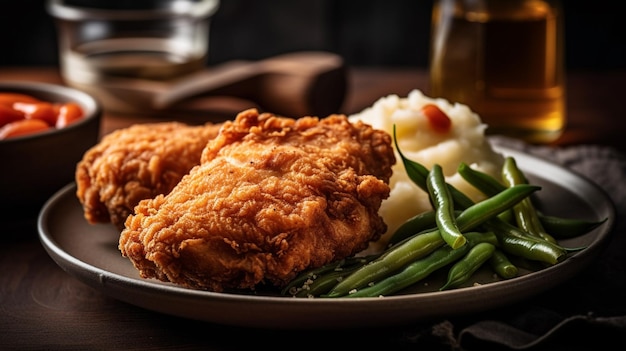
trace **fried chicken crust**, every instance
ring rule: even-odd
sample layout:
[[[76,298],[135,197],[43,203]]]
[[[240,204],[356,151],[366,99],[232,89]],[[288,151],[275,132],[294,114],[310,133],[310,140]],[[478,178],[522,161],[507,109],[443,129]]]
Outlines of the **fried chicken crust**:
[[[234,121],[226,122],[217,137],[208,143],[199,166],[194,167],[169,194],[141,201],[127,221],[120,237],[119,248],[124,256],[129,258],[144,278],[155,278],[187,287],[219,292],[229,289],[253,289],[260,284],[283,286],[303,270],[319,266],[354,254],[366,248],[370,241],[378,239],[386,230],[386,225],[378,213],[381,201],[389,196],[389,180],[395,159],[389,134],[361,123],[351,124],[344,115],[333,115],[323,119],[305,117],[295,120],[249,110],[240,113]]]
[[[112,223],[121,230],[127,217],[141,200],[168,193],[192,167],[199,164],[202,152],[208,141],[218,134],[221,124],[208,124],[200,126],[192,126],[176,122],[162,122],[136,125],[115,131],[107,135],[96,145],[86,152],[76,168],[75,177],[77,188],[76,194],[83,207],[85,219],[91,223]]]

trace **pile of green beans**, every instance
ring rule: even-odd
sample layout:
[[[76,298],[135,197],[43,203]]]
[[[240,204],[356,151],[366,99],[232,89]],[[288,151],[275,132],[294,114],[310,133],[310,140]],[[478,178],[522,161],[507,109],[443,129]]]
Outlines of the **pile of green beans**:
[[[536,208],[530,195],[540,190],[539,186],[531,185],[512,157],[505,157],[501,181],[461,163],[457,171],[468,183],[486,195],[486,199],[475,203],[466,195],[446,182],[442,169],[437,163],[429,170],[424,166],[405,157],[396,141],[395,145],[409,177],[416,185],[428,193],[433,209],[415,216],[399,227],[391,237],[388,248],[380,254],[363,257],[351,257],[302,273],[282,290],[282,294],[300,297],[344,298],[349,297],[377,297],[395,294],[423,280],[436,271],[447,268],[447,280],[440,290],[458,288],[468,282],[477,270],[485,266],[502,279],[511,279],[518,276],[519,270],[513,259],[537,262],[542,265],[555,265],[567,258],[569,253],[584,248],[567,248],[560,246],[555,238],[571,237],[589,232],[606,221],[590,221],[542,215]]]

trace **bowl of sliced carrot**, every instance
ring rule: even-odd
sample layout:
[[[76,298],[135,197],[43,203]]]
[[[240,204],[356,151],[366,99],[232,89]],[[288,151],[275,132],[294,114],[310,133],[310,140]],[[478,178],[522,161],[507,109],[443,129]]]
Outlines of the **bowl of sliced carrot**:
[[[98,142],[102,109],[98,101],[90,95],[78,90],[60,85],[35,82],[18,82],[0,81],[0,161],[2,165],[0,173],[0,209],[3,215],[28,214],[36,213],[52,194],[65,185],[73,181],[76,165],[86,150]]]

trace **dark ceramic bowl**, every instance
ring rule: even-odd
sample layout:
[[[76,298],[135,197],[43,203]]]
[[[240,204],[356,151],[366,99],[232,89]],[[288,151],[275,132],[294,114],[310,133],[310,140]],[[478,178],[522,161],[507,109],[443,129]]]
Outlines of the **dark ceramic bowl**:
[[[0,81],[0,93],[18,93],[27,94],[48,102],[75,102],[81,106],[85,114],[83,119],[65,127],[14,138],[0,140],[0,218],[9,218],[36,215],[48,198],[61,188],[74,180],[76,165],[87,150],[98,142],[102,109],[98,101],[91,96],[81,91],[63,86],[33,82],[18,82]]]

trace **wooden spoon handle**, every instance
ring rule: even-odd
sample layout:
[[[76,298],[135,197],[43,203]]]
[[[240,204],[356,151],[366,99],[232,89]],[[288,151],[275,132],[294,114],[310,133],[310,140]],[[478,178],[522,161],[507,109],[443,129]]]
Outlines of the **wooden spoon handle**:
[[[307,115],[325,116],[337,112],[344,100],[347,88],[347,70],[341,57],[327,52],[298,52],[278,56],[256,62],[234,61],[202,71],[174,82],[166,90],[155,96],[154,107],[158,109],[166,108],[189,98],[201,95],[224,95],[250,99],[269,112],[295,117]]]
[[[188,98],[211,93],[230,85],[238,83],[252,78],[258,76],[259,71],[254,63],[243,61],[231,61],[221,65],[199,71],[173,81],[168,82],[168,87],[153,97],[153,107],[159,109],[165,109]]]

